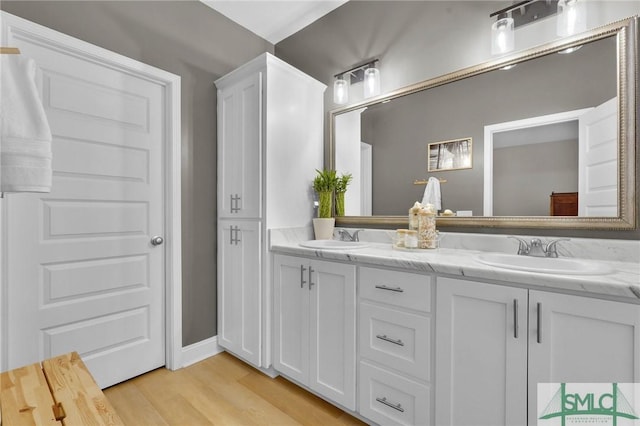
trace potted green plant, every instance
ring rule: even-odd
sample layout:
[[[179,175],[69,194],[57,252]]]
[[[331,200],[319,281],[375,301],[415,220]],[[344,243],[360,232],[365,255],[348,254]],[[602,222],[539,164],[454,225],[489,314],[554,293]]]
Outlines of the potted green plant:
[[[352,181],[353,177],[349,172],[340,176],[337,180],[335,191],[335,206],[336,216],[345,216],[345,194],[347,190],[348,184]]]
[[[335,225],[335,220],[332,216],[333,198],[338,179],[335,170],[316,170],[317,174],[313,181],[313,187],[318,196],[319,207],[318,208],[318,217],[313,219],[315,239],[332,239]]]

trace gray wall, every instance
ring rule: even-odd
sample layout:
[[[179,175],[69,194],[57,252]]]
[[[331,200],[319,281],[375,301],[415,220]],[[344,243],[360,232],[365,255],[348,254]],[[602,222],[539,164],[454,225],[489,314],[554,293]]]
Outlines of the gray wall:
[[[470,210],[477,216],[483,216],[484,152],[484,126],[556,113],[597,106],[616,96],[617,69],[615,38],[608,38],[590,44],[569,55],[553,54],[523,63],[510,70],[498,70],[437,87],[369,108],[362,113],[363,141],[373,145],[373,213],[379,215],[392,215],[405,214],[408,208],[421,199],[425,186],[412,185],[413,180],[434,176],[448,181],[441,185],[442,209]],[[458,139],[467,137],[473,138],[473,167],[469,169],[427,173],[427,143]],[[538,207],[527,214],[521,213],[517,215],[540,215]],[[507,215],[496,210],[493,215]]]
[[[507,147],[494,150],[494,186],[493,207],[495,216],[549,216],[550,195],[553,192],[578,192],[578,140],[569,140]]]
[[[490,13],[512,4],[512,1],[473,1],[351,1],[276,45],[276,55],[319,80],[331,85],[334,75],[372,58],[380,58],[381,92],[387,93],[405,86],[486,61],[492,58],[490,51]],[[588,1],[588,28],[593,28],[640,13],[640,1]],[[603,238],[627,238],[640,239],[640,231],[573,231],[481,228],[442,228],[446,231],[489,233],[514,233]],[[557,39],[555,16],[516,29],[515,49],[519,50],[536,46]],[[325,107],[327,111],[337,108],[332,99],[332,90],[326,90]],[[358,102],[358,98],[354,95],[350,102]],[[399,169],[402,165],[395,164],[391,166]]]
[[[178,75],[182,77],[182,185],[183,345],[189,345],[217,334],[216,317],[216,92],[213,81],[265,51],[273,53],[273,45],[244,29],[210,8],[196,1],[3,1],[0,6],[2,10]]]
[[[216,334],[216,143],[216,94],[212,81],[265,51],[273,52],[273,46],[197,1],[3,1],[0,9],[116,52],[182,76],[182,139],[183,293],[183,343],[188,345]],[[511,3],[511,1],[479,1],[351,1],[307,28],[278,44],[274,50],[277,55],[323,82],[331,84],[333,75],[372,57],[381,58],[382,93],[487,60],[490,56],[488,14]],[[590,6],[598,12],[590,15],[590,27],[640,13],[640,2],[624,2],[608,1],[606,8],[595,2]],[[540,22],[535,25],[518,29],[516,50],[549,41],[538,36],[539,31],[554,32],[553,22]],[[640,233],[591,233],[586,236],[640,238]],[[331,90],[326,90],[326,110],[333,109]],[[477,232],[497,232],[490,229],[478,229]]]

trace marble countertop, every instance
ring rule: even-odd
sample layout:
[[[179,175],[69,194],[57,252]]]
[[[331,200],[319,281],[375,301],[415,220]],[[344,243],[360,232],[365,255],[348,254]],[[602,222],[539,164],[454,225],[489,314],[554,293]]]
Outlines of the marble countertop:
[[[290,231],[282,232],[271,231],[270,244],[272,252],[315,258],[353,263],[366,266],[398,268],[404,270],[425,273],[443,274],[506,284],[510,283],[536,289],[589,293],[593,296],[603,295],[630,302],[640,304],[640,261],[620,261],[608,259],[589,259],[590,263],[599,263],[612,271],[603,275],[556,274],[540,273],[490,266],[479,261],[476,256],[488,250],[443,247],[429,250],[402,250],[393,248],[390,242],[370,241],[368,247],[352,250],[321,250],[302,247],[299,243],[312,238],[304,230]],[[497,252],[514,253],[495,246]],[[385,238],[372,238],[380,241]]]

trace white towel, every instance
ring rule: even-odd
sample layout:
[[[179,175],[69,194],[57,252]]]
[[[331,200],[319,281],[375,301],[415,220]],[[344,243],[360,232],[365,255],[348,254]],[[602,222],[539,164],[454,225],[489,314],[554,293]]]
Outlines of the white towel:
[[[434,177],[430,177],[426,185],[422,201],[422,205],[431,204],[434,206],[436,211],[441,210],[441,198],[440,183],[439,179]]]
[[[50,192],[52,178],[51,155],[51,132],[35,82],[36,66],[34,61],[19,54],[1,54],[0,59],[0,192]]]

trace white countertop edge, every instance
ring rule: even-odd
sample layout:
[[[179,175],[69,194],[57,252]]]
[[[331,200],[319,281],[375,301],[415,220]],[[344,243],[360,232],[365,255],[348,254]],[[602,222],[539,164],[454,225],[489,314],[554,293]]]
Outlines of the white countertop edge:
[[[373,243],[368,247],[356,250],[319,250],[301,247],[298,242],[288,241],[272,241],[271,250],[275,253],[287,254],[354,263],[364,266],[387,267],[424,273],[431,273],[462,277],[473,279],[495,281],[538,289],[561,290],[622,298],[628,302],[640,304],[640,264],[626,262],[596,261],[609,267],[615,272],[605,275],[567,275],[539,273],[507,269],[486,265],[476,260],[474,256],[483,252],[474,250],[440,248],[431,250],[403,251],[393,249],[389,243]]]

